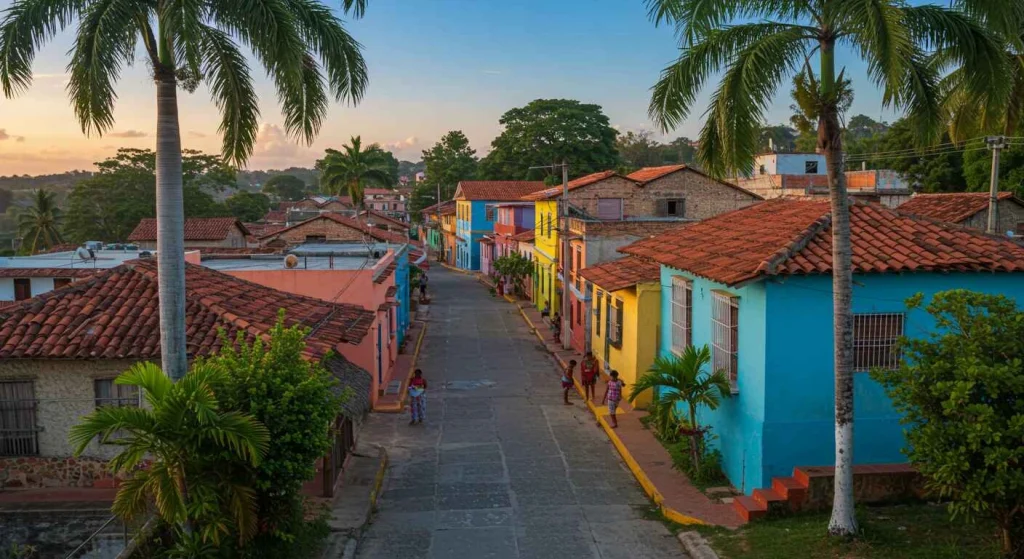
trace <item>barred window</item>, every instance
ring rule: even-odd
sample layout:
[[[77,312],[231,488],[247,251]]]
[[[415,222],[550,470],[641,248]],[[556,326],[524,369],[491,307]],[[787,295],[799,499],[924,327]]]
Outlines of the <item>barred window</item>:
[[[730,386],[733,392],[738,392],[738,298],[724,293],[713,292],[712,311],[712,335],[713,369],[725,371],[729,380]]]
[[[671,347],[673,352],[681,354],[688,346],[692,345],[692,283],[684,278],[675,275],[672,279],[671,306],[672,310],[671,321],[671,328],[672,340]]]
[[[891,370],[899,367],[902,356],[897,344],[898,339],[904,334],[904,315],[900,313],[869,313],[854,315],[853,339],[854,361],[854,371],[865,372],[877,368]]]
[[[128,407],[139,407],[139,392],[137,386],[121,385],[115,384],[114,379],[95,379],[94,383],[95,403],[96,407],[105,406]]]
[[[495,216],[496,209],[494,205],[485,205],[485,220],[494,222]]]
[[[601,335],[601,319],[602,315],[601,310],[604,299],[604,294],[602,290],[599,289],[595,291],[595,301],[596,303],[594,307],[594,320],[595,334],[599,336]]]
[[[34,381],[10,381],[0,382],[0,456],[14,456],[35,455],[39,454],[38,437],[38,429],[36,425],[36,413],[37,403],[34,393]]]
[[[609,297],[609,303],[608,314],[609,322],[607,334],[607,342],[614,347],[621,348],[622,342],[623,301],[617,298],[613,300]]]

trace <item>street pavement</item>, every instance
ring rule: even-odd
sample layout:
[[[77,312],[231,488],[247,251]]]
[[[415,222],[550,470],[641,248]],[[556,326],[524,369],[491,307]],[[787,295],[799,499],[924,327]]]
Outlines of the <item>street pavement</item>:
[[[456,558],[602,559],[685,558],[680,544],[659,521],[645,520],[638,511],[650,503],[575,392],[572,406],[564,406],[553,362],[513,305],[492,296],[475,279],[439,268],[430,272],[431,316],[418,363],[429,383],[426,423],[410,427],[408,414],[371,414],[361,440],[382,445],[388,450],[390,465],[376,513],[358,546],[357,557],[369,559]]]

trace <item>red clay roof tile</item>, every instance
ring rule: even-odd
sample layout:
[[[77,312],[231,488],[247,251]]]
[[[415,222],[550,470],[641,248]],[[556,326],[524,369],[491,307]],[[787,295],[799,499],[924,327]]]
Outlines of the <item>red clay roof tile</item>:
[[[546,188],[542,181],[459,181],[455,199],[474,201],[472,200],[491,201],[515,201],[528,194]]]
[[[679,170],[686,169],[688,165],[683,164],[679,165],[673,165],[642,168],[626,176],[633,180],[644,183],[664,176]]]
[[[378,219],[388,224],[406,229],[410,229],[410,224],[391,217],[374,210],[369,209],[361,212],[360,211],[361,221],[365,222],[368,216],[370,216],[370,222],[374,219]]]
[[[301,227],[315,220],[322,219],[328,219],[347,226],[362,232],[366,234],[375,240],[399,244],[404,244],[409,242],[405,234],[401,234],[370,226],[353,218],[347,217],[334,213],[329,212],[320,214],[314,217],[291,226],[282,228],[276,231],[264,235],[259,238],[262,240],[272,238],[286,231]]]
[[[0,268],[0,277],[5,278],[82,278],[91,277],[104,269],[86,268]]]
[[[556,198],[562,194],[563,190],[574,190],[613,177],[627,178],[620,175],[614,171],[602,171],[580,177],[569,182],[564,189],[562,185],[554,186],[528,194],[521,198],[525,201],[538,201]]]
[[[250,233],[238,219],[233,217],[215,217],[213,218],[186,218],[184,226],[184,241],[193,241],[223,240],[227,238],[233,227],[238,227],[245,236]],[[153,218],[143,218],[126,240],[135,242],[142,241],[157,241],[157,220]]]
[[[531,242],[535,240],[536,234],[536,229],[529,229],[510,237],[514,240],[521,242]]]
[[[607,291],[617,291],[644,282],[652,282],[659,281],[660,275],[660,266],[653,262],[630,256],[588,267],[581,270],[580,276]]]
[[[987,209],[989,200],[989,194],[980,192],[962,192],[954,193],[916,194],[897,208],[900,212],[956,223],[964,221],[976,214]],[[1000,192],[997,197],[1001,200],[1012,199],[1024,207],[1024,201],[1015,198],[1012,192]]]
[[[678,228],[621,248],[621,252],[696,274],[727,285],[734,285],[764,276],[777,275],[831,273],[831,219],[828,201],[781,199],[761,203]],[[854,273],[926,271],[963,271],[1024,272],[1024,248],[1008,239],[988,235],[959,226],[904,214],[878,205],[855,203],[850,206]]]
[[[59,290],[53,291],[0,310],[0,358],[153,359],[160,355],[156,261],[152,259],[131,261]],[[312,329],[307,337],[306,354],[318,360],[343,343],[358,344],[367,335],[375,314],[356,305],[331,303],[318,299],[291,294],[239,279],[201,266],[186,264],[186,325],[188,354],[192,357],[210,354],[220,349],[222,329],[231,340],[241,331],[248,340],[264,336],[276,321],[279,308],[287,310],[285,321],[288,326],[299,323]]]

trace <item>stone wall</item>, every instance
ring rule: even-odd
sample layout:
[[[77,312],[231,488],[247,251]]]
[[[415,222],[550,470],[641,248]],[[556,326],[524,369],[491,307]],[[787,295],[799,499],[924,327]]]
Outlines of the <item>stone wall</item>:
[[[278,243],[282,241],[288,244],[300,244],[306,242],[307,237],[325,236],[328,242],[335,241],[362,241],[364,236],[362,232],[352,227],[334,221],[329,218],[323,217],[318,219],[314,219],[282,232],[267,240],[268,244],[272,241]]]
[[[748,206],[760,200],[757,196],[732,185],[711,178],[690,169],[684,169],[646,183],[633,203],[634,207],[630,214],[636,216],[653,216],[664,215],[659,207],[658,200],[685,199],[685,218],[703,220],[733,210]]]
[[[115,486],[115,479],[106,468],[107,460],[87,457],[74,458],[62,457],[29,457],[0,457],[0,472],[7,472],[8,479],[3,485],[6,489],[15,488],[30,489],[34,488],[79,487],[110,488]]]
[[[1024,229],[1020,229],[1024,224],[1024,207],[1013,200],[1007,199],[998,201],[997,222],[996,230],[998,234],[1003,235],[1008,231],[1013,231],[1018,234],[1024,234]],[[988,208],[976,214],[962,223],[963,225],[983,231],[987,230],[988,214]]]

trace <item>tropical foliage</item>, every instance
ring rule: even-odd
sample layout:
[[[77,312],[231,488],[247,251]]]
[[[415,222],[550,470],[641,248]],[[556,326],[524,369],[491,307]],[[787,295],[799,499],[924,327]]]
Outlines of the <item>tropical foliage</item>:
[[[302,199],[306,194],[308,189],[306,183],[294,175],[286,174],[281,174],[270,177],[263,185],[262,191],[266,194],[276,196],[280,199],[286,201],[296,201]]]
[[[442,202],[452,199],[458,181],[475,179],[478,171],[478,159],[475,151],[470,145],[468,139],[462,131],[454,130],[447,133],[431,148],[422,152],[426,179],[416,185],[411,202],[411,210],[417,218],[420,209],[433,205],[437,201],[438,191]]]
[[[228,211],[235,217],[244,222],[254,222],[262,219],[270,208],[270,201],[266,194],[243,191],[239,191],[226,199],[224,203]]]
[[[246,478],[237,478],[231,468],[225,467],[224,457],[254,467],[259,465],[269,448],[269,433],[264,425],[247,413],[225,410],[216,391],[225,382],[226,373],[218,367],[198,363],[179,382],[174,383],[153,363],[139,363],[116,379],[116,385],[137,387],[145,396],[147,406],[100,406],[72,428],[69,438],[77,457],[96,441],[119,446],[121,450],[108,462],[112,472],[125,478],[118,490],[112,509],[115,514],[127,520],[139,518],[153,505],[162,520],[171,526],[188,526],[188,531],[200,535],[204,542],[216,544],[224,537],[235,533],[242,542],[255,535],[257,528],[256,493]]]
[[[22,251],[33,254],[40,250],[48,249],[63,242],[61,230],[64,219],[63,211],[57,206],[55,193],[38,189],[33,192],[32,204],[18,215],[18,232],[22,240]]]
[[[341,151],[327,149],[325,159],[317,161],[317,168],[321,169],[323,174],[323,186],[329,194],[350,196],[354,206],[358,208],[363,206],[364,190],[367,184],[379,187],[390,188],[394,185],[391,167],[388,159],[382,154],[387,153],[374,143],[364,150],[360,135],[350,138],[350,144],[344,144]],[[397,161],[394,170],[397,172]]]
[[[497,275],[504,278],[512,284],[513,291],[516,295],[521,297],[525,295],[525,289],[524,282],[526,278],[530,277],[533,272],[533,263],[524,256],[516,252],[498,258],[493,261],[492,265]]]
[[[885,387],[907,427],[907,455],[939,497],[949,500],[949,509],[956,517],[993,516],[1002,531],[1002,552],[1008,557],[1024,557],[1024,384],[1024,313],[1011,298],[960,290],[937,293],[925,308],[934,319],[938,329],[927,337],[903,341],[904,360],[898,371],[874,371],[871,376]],[[924,299],[919,295],[907,301],[909,309],[920,309]]]

